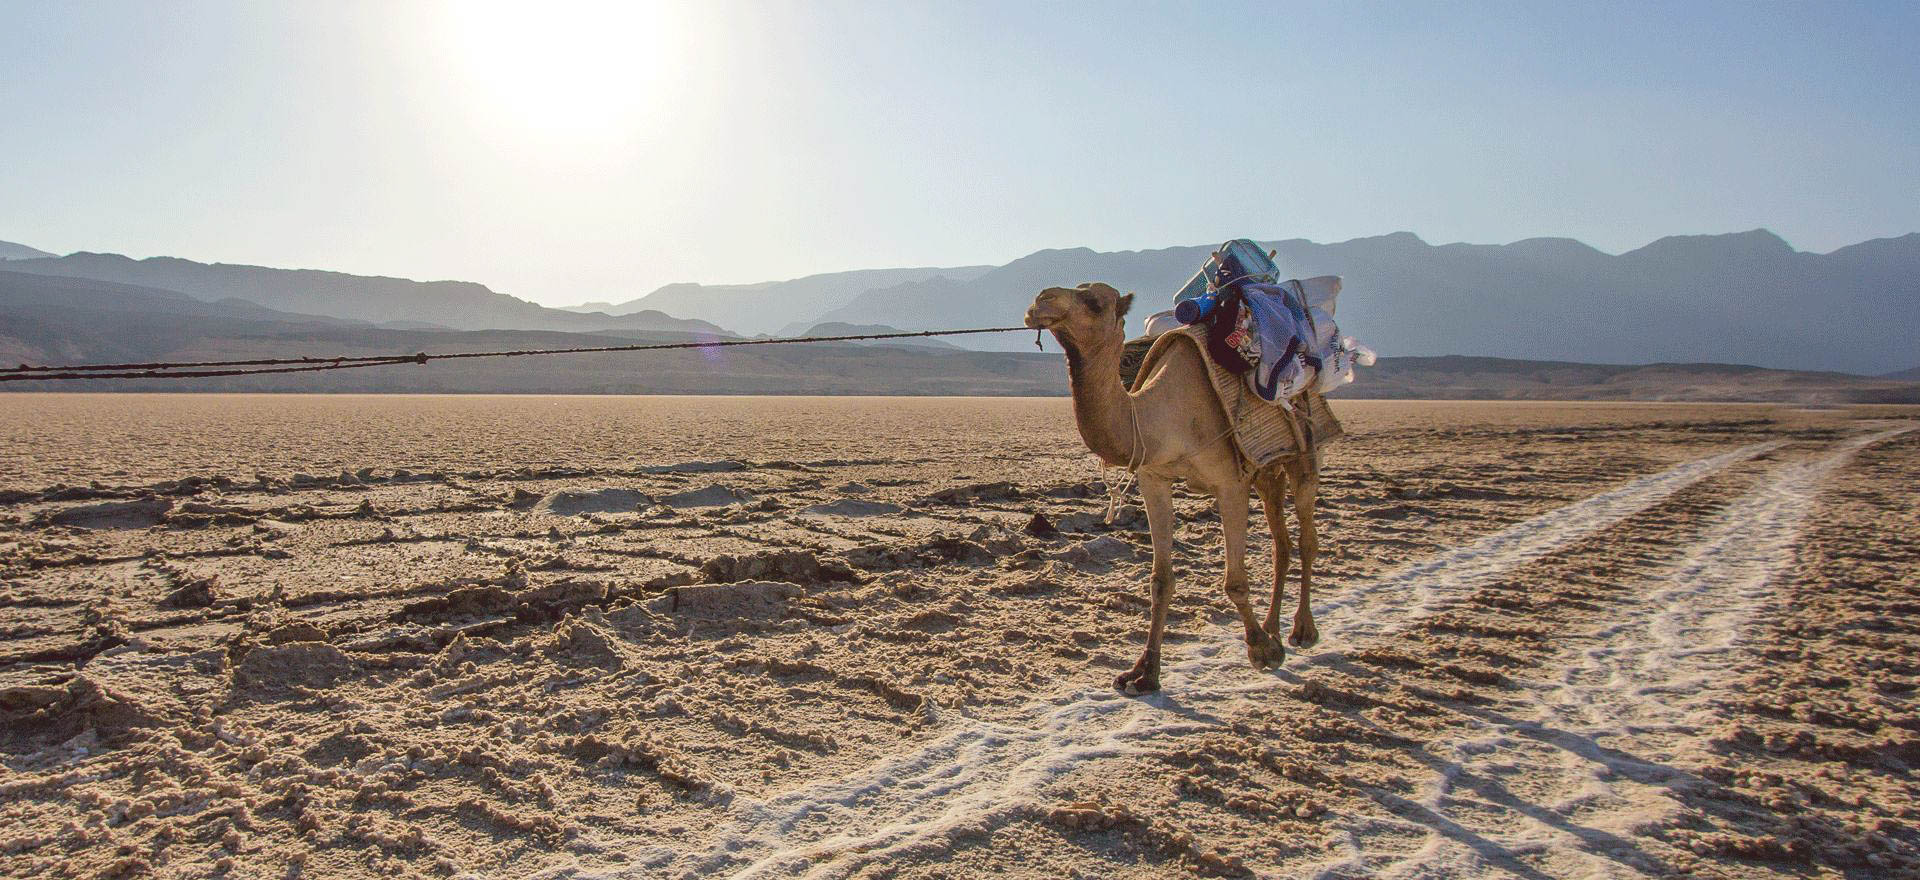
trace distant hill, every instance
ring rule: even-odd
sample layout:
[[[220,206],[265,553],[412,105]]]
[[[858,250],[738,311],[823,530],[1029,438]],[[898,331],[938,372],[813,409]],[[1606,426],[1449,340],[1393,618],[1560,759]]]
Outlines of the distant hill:
[[[1299,239],[1269,242],[1283,271],[1297,278],[1336,273],[1346,280],[1338,312],[1342,328],[1387,356],[1470,354],[1536,360],[1626,363],[1710,361],[1873,375],[1912,366],[1915,328],[1920,328],[1920,233],[1866,242],[1823,254],[1796,251],[1770,231],[1756,230],[1732,235],[1676,236],[1616,257],[1569,239],[1531,239],[1507,245],[1430,245],[1409,232],[1324,245]],[[1016,321],[1037,291],[1097,279],[1141,294],[1132,329],[1145,314],[1169,306],[1172,293],[1203,263],[1211,245],[1142,251],[1042,250],[969,279],[931,278],[872,290],[818,320],[884,324],[909,329],[990,326]],[[966,346],[1018,348],[1019,340],[977,336],[957,341]]]
[[[12,242],[0,241],[0,261],[5,261],[53,257],[53,254]]]
[[[243,339],[271,333],[306,333],[321,328],[374,329],[374,325],[340,319],[280,312],[240,300],[205,302],[171,291],[83,279],[44,276],[0,270],[0,364],[32,363],[37,364],[144,361],[165,357],[210,338]],[[295,354],[326,354],[314,350]]]
[[[202,300],[241,299],[274,309],[374,322],[399,322],[456,329],[514,329],[580,331],[609,330],[726,333],[721,327],[702,321],[681,319],[653,310],[638,311],[616,317],[598,313],[582,314],[552,309],[496,292],[478,283],[455,281],[423,281],[312,270],[293,270],[230,264],[206,264],[168,256],[136,260],[121,255],[80,252],[66,256],[8,261],[6,271],[89,279],[175,291]]]
[[[867,291],[907,282],[943,277],[964,280],[976,277],[993,267],[875,269],[821,274],[785,281],[735,285],[670,284],[637,299],[617,304],[591,303],[574,309],[593,308],[618,316],[640,309],[652,309],[683,317],[703,319],[745,334],[791,335],[801,327],[814,325],[822,314],[846,305]],[[844,320],[850,323],[870,323],[855,315]]]
[[[1920,382],[1898,381],[1840,373],[1775,370],[1748,366],[1704,363],[1680,364],[1616,365],[1450,356],[1383,358],[1372,368],[1363,368],[1360,381],[1336,392],[1335,397],[1351,399],[1484,399],[1791,402],[1811,404],[1920,403]]]
[[[965,281],[942,277],[899,284],[866,292],[846,306],[822,315],[819,320],[879,323],[914,330],[1016,325],[1035,294],[1044,288],[1100,279],[1126,290],[1146,291],[1133,316],[1135,331],[1157,296],[1170,301],[1173,292],[1201,265],[1210,249],[1202,246],[1148,251],[1102,253],[1083,248],[1039,251]],[[1030,345],[1030,341],[999,337],[966,341],[963,345],[996,345],[1007,348]]]
[[[827,322],[790,334],[779,334],[785,336],[815,337],[889,334],[907,332],[887,325],[861,324],[850,324],[839,322]],[[887,345],[917,347],[951,350],[961,350],[961,348],[936,337],[907,338],[898,339],[861,340],[854,343],[865,345]]]
[[[1884,374],[1880,378],[1897,380],[1916,381],[1920,381],[1920,366]]]

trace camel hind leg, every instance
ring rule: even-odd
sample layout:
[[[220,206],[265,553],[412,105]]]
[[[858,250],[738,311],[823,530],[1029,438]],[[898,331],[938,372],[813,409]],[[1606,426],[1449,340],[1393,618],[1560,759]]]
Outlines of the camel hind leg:
[[[1264,515],[1272,538],[1274,564],[1272,598],[1264,622],[1263,631],[1276,639],[1279,635],[1279,611],[1284,601],[1285,583],[1291,563],[1291,545],[1288,532],[1286,510],[1287,480],[1284,472],[1274,467],[1260,472],[1255,476],[1254,487],[1261,497]]]
[[[1318,488],[1317,459],[1303,457],[1288,465],[1288,474],[1291,479],[1297,517],[1299,521],[1299,552],[1301,568],[1301,589],[1290,640],[1298,649],[1312,647],[1320,640],[1311,609],[1311,589],[1313,572],[1318,546],[1314,509]]]
[[[1285,647],[1264,629],[1251,607],[1245,565],[1245,554],[1249,508],[1248,485],[1239,482],[1222,490],[1217,497],[1226,552],[1224,586],[1227,597],[1244,625],[1248,659],[1257,668],[1268,668],[1280,665],[1285,659]]]

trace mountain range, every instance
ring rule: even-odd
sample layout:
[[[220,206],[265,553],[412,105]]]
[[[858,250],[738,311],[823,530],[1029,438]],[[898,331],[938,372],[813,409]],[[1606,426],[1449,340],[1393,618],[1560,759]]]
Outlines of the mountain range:
[[[1058,395],[1066,390],[1059,353],[968,351],[930,339],[682,351],[451,361],[350,371],[181,380],[149,379],[5,383],[4,390],[530,393],[987,394]],[[622,345],[707,338],[707,334],[625,332],[584,334],[549,331],[398,328],[333,317],[282,312],[239,299],[201,301],[173,291],[85,279],[0,271],[0,363],[39,364],[208,360],[300,356],[318,357]],[[1474,357],[1388,358],[1341,396],[1381,398],[1783,400],[1816,403],[1920,402],[1920,383],[1709,364],[1629,366],[1537,362]],[[828,323],[810,328],[809,336],[885,332],[891,328]]]
[[[1269,242],[1282,269],[1295,278],[1337,273],[1345,279],[1337,313],[1342,329],[1383,354],[1406,356],[1467,355],[1595,363],[1716,362],[1873,375],[1916,366],[1920,351],[1920,233],[1866,242],[1823,254],[1796,251],[1770,231],[1758,230],[1730,235],[1672,237],[1614,256],[1569,239],[1530,239],[1507,245],[1430,245],[1408,232],[1325,245],[1297,239]],[[937,277],[870,291],[820,318],[886,324],[908,329],[1014,324],[1037,290],[1097,279],[1141,294],[1140,313],[1170,307],[1170,296],[1201,265],[1211,248],[1203,246],[1105,253],[1082,248],[1040,251],[965,281]],[[1011,349],[1022,342],[1001,336],[984,340]]]
[[[631,330],[727,334],[722,328],[708,322],[678,318],[653,310],[637,310],[618,316],[553,309],[493,291],[481,284],[462,281],[422,281],[314,270],[294,270],[230,264],[210,264],[166,256],[135,260],[121,255],[81,252],[63,256],[7,260],[5,271],[94,280],[172,291],[205,301],[239,299],[286,312],[324,315],[402,328],[558,330],[576,332]]]
[[[1387,356],[1431,358],[1451,355],[1539,362],[1730,364],[1905,379],[1920,367],[1920,234],[1868,241],[1823,254],[1798,251],[1769,231],[1669,238],[1614,256],[1569,239],[1539,238],[1504,245],[1430,244],[1407,232],[1327,244],[1295,239],[1268,242],[1284,272],[1300,277],[1337,273],[1346,279],[1338,313],[1343,330]],[[1083,248],[1042,250],[1000,266],[862,270],[743,285],[672,284],[626,302],[551,309],[470,282],[413,280],[81,252],[61,257],[0,241],[4,272],[95,281],[143,289],[142,310],[171,295],[165,314],[182,314],[183,299],[219,305],[221,320],[249,320],[247,309],[271,311],[275,322],[356,321],[363,329],[551,331],[610,334],[800,334],[824,324],[876,332],[1014,325],[1036,291],[1096,279],[1142,293],[1133,326],[1158,307],[1206,260],[1209,245],[1106,253]],[[1026,352],[1032,337],[1011,334],[951,338],[961,347]],[[20,328],[0,327],[22,346]]]
[[[173,291],[80,278],[55,277],[13,272],[0,264],[0,364],[46,364],[169,360],[185,352],[197,359],[220,359],[233,345],[206,347],[208,339],[244,340],[336,329],[359,331],[375,329],[373,324],[330,317],[281,312],[243,300],[201,301]]]
[[[179,380],[147,379],[3,383],[0,389],[15,391],[152,391],[878,394],[1057,395],[1067,390],[1059,353],[968,351],[930,338],[706,350],[448,361],[348,371]],[[340,318],[284,312],[233,298],[207,302],[172,291],[92,280],[0,270],[0,363],[62,364],[377,355],[603,346],[709,339],[711,334],[612,331],[603,333],[399,328]],[[1386,358],[1365,372],[1363,383],[1341,390],[1342,397],[1415,398],[1795,401],[1821,403],[1920,403],[1920,382],[1711,364],[1623,366],[1512,360],[1478,357]],[[888,327],[826,323],[808,329],[815,337],[889,331]]]
[[[9,391],[269,391],[275,392],[873,394],[953,394],[1052,395],[1064,388],[1059,356],[942,349],[935,340],[906,340],[915,344],[841,343],[472,360],[330,372],[193,379],[83,380],[0,384]],[[642,332],[592,333],[516,330],[456,330],[383,327],[360,321],[282,312],[240,300],[202,301],[170,291],[93,280],[19,273],[0,268],[0,364],[27,363],[41,365],[347,356],[609,346],[708,339],[712,334]],[[872,330],[828,325],[821,335]]]

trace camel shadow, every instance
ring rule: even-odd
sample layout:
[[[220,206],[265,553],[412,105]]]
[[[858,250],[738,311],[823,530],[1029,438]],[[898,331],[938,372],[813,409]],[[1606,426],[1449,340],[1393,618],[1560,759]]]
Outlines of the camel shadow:
[[[1397,686],[1425,700],[1513,736],[1563,752],[1594,768],[1598,776],[1622,778],[1661,791],[1678,805],[1733,825],[1750,825],[1757,814],[1752,799],[1725,785],[1694,772],[1601,743],[1591,735],[1510,714],[1497,708],[1446,696],[1417,681],[1397,677],[1390,671],[1349,660],[1339,650],[1315,654],[1310,663],[1267,670],[1271,681],[1304,687],[1313,681],[1312,669],[1324,669],[1350,676],[1367,686],[1357,689],[1365,693]],[[1375,704],[1363,694],[1364,705],[1343,705],[1341,700],[1319,703],[1376,737],[1377,741],[1427,768],[1437,778],[1447,780],[1449,801],[1465,793],[1572,838],[1580,851],[1615,863],[1627,870],[1654,875],[1675,875],[1683,868],[1648,850],[1641,839],[1592,826],[1514,791],[1503,781],[1428,751],[1421,742],[1378,724],[1360,713]],[[1475,830],[1448,815],[1444,804],[1437,808],[1378,786],[1355,785],[1353,789],[1369,798],[1390,815],[1422,827],[1471,851],[1486,867],[1526,880],[1550,880],[1554,876],[1528,862],[1536,847],[1512,845]],[[1230,727],[1231,721],[1175,688],[1132,698],[1198,725]],[[1806,865],[1766,862],[1768,868],[1788,873],[1805,873]],[[1744,864],[1745,859],[1721,858],[1721,863]]]
[[[1670,874],[1677,870],[1630,838],[1581,823],[1547,806],[1526,799],[1495,778],[1474,773],[1460,763],[1430,753],[1422,745],[1363,716],[1360,709],[1331,706],[1351,722],[1370,731],[1448,783],[1449,792],[1469,791],[1488,803],[1509,810],[1578,840],[1582,851],[1605,858],[1635,872]],[[1695,774],[1607,747],[1582,734],[1508,716],[1495,710],[1458,701],[1415,687],[1422,698],[1569,753],[1641,783],[1694,792],[1716,784]],[[1483,863],[1528,880],[1549,880],[1552,876],[1525,862],[1524,852],[1469,828],[1429,806],[1376,786],[1356,787],[1391,814],[1424,827],[1471,850]],[[1323,656],[1315,665],[1381,684],[1400,683],[1379,670],[1349,661],[1338,655]],[[1296,671],[1275,670],[1275,678],[1303,685],[1309,681]]]
[[[1598,743],[1593,737],[1547,724],[1515,718],[1485,707],[1455,705],[1451,707],[1541,744],[1557,748],[1601,768],[1602,774],[1624,778],[1648,787],[1657,788],[1681,807],[1717,819],[1728,827],[1752,826],[1758,820],[1769,827],[1760,833],[1791,834],[1791,828],[1780,817],[1760,807],[1750,796],[1703,775]],[[1536,815],[1537,820],[1578,836],[1591,852],[1594,843],[1626,840],[1616,835],[1599,832],[1591,838],[1587,833],[1595,830],[1569,822],[1556,824]],[[1758,863],[1780,872],[1806,874],[1812,863],[1765,861]],[[1676,870],[1634,845],[1632,852],[1651,861],[1640,870]],[[1829,831],[1844,838],[1849,832],[1834,822]],[[1757,864],[1751,861],[1722,857],[1716,862]]]
[[[1231,724],[1227,720],[1201,709],[1198,705],[1182,700],[1177,694],[1166,689],[1129,698],[1144,704],[1205,726],[1226,727]]]

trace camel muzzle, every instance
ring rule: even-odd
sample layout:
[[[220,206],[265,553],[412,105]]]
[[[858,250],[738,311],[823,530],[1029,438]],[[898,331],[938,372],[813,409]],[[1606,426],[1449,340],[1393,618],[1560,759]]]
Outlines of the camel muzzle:
[[[1049,329],[1060,322],[1066,317],[1067,311],[1049,291],[1041,294],[1026,310],[1024,318],[1024,325],[1029,328],[1038,329]]]

